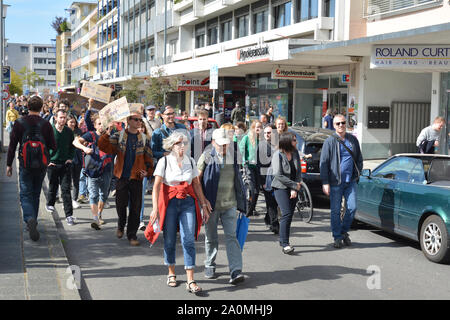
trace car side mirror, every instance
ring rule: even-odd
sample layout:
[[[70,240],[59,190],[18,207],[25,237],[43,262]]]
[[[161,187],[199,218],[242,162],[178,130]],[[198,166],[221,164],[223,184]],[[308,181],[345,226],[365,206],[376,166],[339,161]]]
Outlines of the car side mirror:
[[[371,177],[371,169],[363,169],[361,173],[361,177],[362,176],[369,178]]]

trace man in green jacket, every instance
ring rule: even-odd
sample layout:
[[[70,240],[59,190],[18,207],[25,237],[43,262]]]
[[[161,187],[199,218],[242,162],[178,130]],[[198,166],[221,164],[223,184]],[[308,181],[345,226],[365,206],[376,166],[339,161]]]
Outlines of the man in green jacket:
[[[74,139],[73,131],[66,126],[67,114],[65,110],[59,109],[56,114],[55,122],[52,126],[57,146],[57,150],[50,150],[50,162],[48,168],[49,189],[46,210],[51,213],[55,210],[54,206],[55,204],[58,187],[61,186],[61,195],[63,200],[64,208],[67,224],[71,226],[74,224],[73,211],[71,193],[71,173],[72,159],[74,158],[75,148],[72,143]]]

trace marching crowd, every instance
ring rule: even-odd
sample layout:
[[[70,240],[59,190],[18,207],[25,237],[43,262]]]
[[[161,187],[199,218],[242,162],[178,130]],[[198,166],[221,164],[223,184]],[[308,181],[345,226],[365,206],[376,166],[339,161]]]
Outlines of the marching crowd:
[[[10,103],[7,118],[7,129],[10,134],[6,174],[11,177],[14,157],[18,145],[20,197],[24,220],[32,241],[39,241],[37,226],[40,195],[43,181],[47,174],[49,184],[46,207],[47,212],[54,212],[57,199],[62,199],[67,225],[72,226],[77,223],[73,213],[82,203],[89,203],[92,214],[91,228],[101,230],[103,223],[103,210],[109,207],[108,198],[114,196],[118,219],[116,233],[117,239],[126,236],[131,246],[139,246],[137,232],[141,229],[152,244],[162,231],[164,243],[164,264],[168,267],[167,286],[177,286],[175,270],[175,249],[178,230],[180,234],[187,280],[185,289],[195,294],[201,291],[194,278],[196,250],[195,242],[203,225],[205,229],[205,278],[215,278],[216,259],[218,252],[218,222],[222,222],[230,273],[230,284],[243,282],[242,249],[236,237],[237,211],[249,216],[259,215],[255,210],[260,189],[264,195],[266,206],[264,221],[273,233],[278,235],[283,254],[291,254],[294,250],[289,241],[290,227],[301,182],[300,154],[297,149],[296,135],[288,129],[286,118],[280,117],[275,119],[271,109],[258,120],[252,121],[247,131],[245,123],[245,110],[237,104],[231,116],[232,123],[225,123],[213,130],[209,122],[211,111],[209,107],[195,109],[196,122],[192,130],[186,118],[184,123],[175,121],[175,110],[169,105],[159,112],[155,106],[147,106],[143,113],[134,110],[123,122],[112,122],[105,128],[90,99],[86,109],[79,115],[73,112],[68,101],[42,100],[38,95],[26,99],[20,98]],[[345,132],[345,117],[338,115],[333,119],[337,134],[344,142],[338,143],[333,139],[324,144],[321,165],[321,176],[324,183],[324,193],[340,201],[343,194],[354,195],[355,181],[363,164],[358,142]],[[355,210],[353,201],[348,201],[349,209],[343,223],[332,218],[332,228],[336,248],[351,244],[347,231]],[[153,206],[149,213],[149,221],[144,221],[144,195],[151,192]],[[339,167],[338,156],[345,165]]]

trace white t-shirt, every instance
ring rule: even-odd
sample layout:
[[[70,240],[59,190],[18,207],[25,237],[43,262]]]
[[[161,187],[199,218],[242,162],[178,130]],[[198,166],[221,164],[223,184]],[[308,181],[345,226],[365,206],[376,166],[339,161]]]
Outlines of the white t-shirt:
[[[170,186],[174,186],[178,185],[186,180],[190,185],[195,177],[199,176],[199,172],[194,160],[186,155],[184,155],[181,169],[178,165],[177,160],[175,156],[171,154],[166,156],[167,160],[166,162],[163,156],[158,162],[154,172],[154,176],[161,176],[163,179],[163,183]],[[166,164],[168,166],[165,168]]]

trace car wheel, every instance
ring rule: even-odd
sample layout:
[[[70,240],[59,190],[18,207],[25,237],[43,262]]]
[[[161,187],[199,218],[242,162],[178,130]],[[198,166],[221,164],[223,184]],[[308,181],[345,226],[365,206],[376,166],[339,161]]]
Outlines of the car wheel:
[[[449,261],[450,255],[450,251],[448,247],[448,235],[446,227],[444,222],[439,216],[435,215],[431,215],[426,219],[422,225],[420,233],[420,245],[423,252],[426,257],[431,261],[438,263],[443,263]]]

